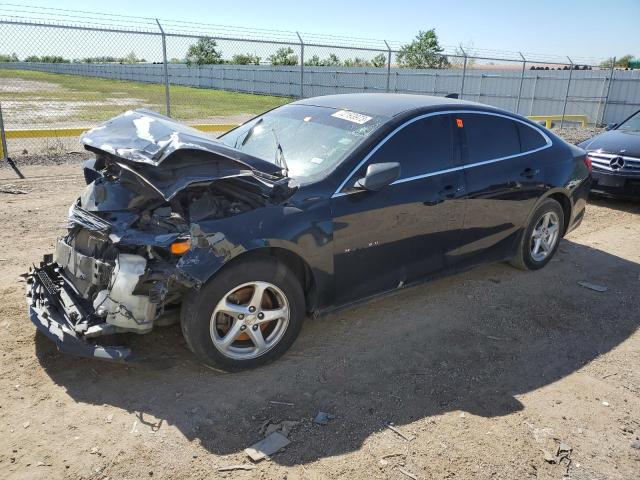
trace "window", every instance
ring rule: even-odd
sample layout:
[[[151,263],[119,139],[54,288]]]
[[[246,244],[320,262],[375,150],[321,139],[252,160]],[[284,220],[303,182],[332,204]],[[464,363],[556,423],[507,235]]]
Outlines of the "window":
[[[640,131],[640,112],[638,112],[621,124],[617,129],[625,131],[633,131],[635,132]]]
[[[521,153],[519,133],[517,125],[519,123],[506,118],[488,114],[460,114],[455,117],[463,120],[463,131],[466,137],[467,151],[467,163],[474,163],[501,158]]]
[[[447,115],[434,115],[414,122],[401,129],[389,139],[373,154],[356,179],[364,175],[367,165],[374,163],[399,162],[401,166],[401,179],[435,172],[452,167],[451,153],[452,143],[451,116]]]
[[[516,121],[520,137],[521,148],[521,152],[526,152],[540,148],[546,145],[546,140],[538,131],[531,127]]]
[[[289,176],[307,184],[325,177],[330,172],[380,126],[389,119],[386,117],[308,105],[290,104],[278,108],[250,121],[220,137],[220,141],[226,145],[267,161],[287,167]]]

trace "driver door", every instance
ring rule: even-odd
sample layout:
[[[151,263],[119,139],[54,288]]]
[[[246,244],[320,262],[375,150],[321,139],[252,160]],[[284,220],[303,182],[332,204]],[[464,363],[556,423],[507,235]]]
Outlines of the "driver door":
[[[342,304],[380,292],[392,289],[425,276],[439,272],[448,266],[448,256],[459,246],[464,212],[465,182],[462,170],[453,166],[459,154],[451,115],[438,114],[412,121],[393,133],[369,153],[366,160],[331,201],[333,215],[335,294],[337,304]],[[365,176],[368,165],[387,162],[399,162],[401,169],[400,178],[377,192],[354,188],[356,181]]]

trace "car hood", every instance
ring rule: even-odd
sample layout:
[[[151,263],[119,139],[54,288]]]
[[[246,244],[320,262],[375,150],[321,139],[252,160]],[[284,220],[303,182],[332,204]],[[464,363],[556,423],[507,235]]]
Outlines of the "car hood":
[[[282,178],[281,167],[272,163],[244,153],[205,136],[202,132],[183,124],[179,123],[168,117],[146,109],[139,109],[126,112],[82,134],[80,140],[85,148],[96,153],[104,152],[132,162],[157,166],[173,156],[178,152],[190,151],[204,151],[237,163],[240,170],[253,170],[271,176]]]
[[[640,157],[640,132],[617,130],[611,130],[600,134],[578,145],[589,151],[598,151],[603,153],[622,154],[634,157]]]

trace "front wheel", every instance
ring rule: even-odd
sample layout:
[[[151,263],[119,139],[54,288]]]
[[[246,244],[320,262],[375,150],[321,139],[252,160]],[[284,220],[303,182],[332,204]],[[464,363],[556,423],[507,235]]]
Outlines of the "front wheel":
[[[225,371],[233,371],[256,367],[274,360],[284,354],[299,334],[304,318],[304,295],[299,281],[293,272],[282,263],[271,257],[263,257],[239,262],[226,268],[198,291],[188,294],[183,301],[181,320],[183,334],[190,349],[208,366]]]
[[[513,266],[525,270],[536,270],[545,266],[551,259],[556,252],[561,238],[564,233],[564,213],[560,204],[555,200],[550,198],[543,201],[537,208],[532,216],[529,224],[525,230],[516,254],[510,262]]]

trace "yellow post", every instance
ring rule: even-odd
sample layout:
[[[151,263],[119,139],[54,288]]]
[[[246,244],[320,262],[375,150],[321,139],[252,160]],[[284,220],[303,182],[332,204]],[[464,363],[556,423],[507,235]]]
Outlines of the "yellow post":
[[[42,129],[8,130],[6,132],[6,138],[40,138],[63,137],[67,137],[78,136],[91,128],[84,127],[78,127],[76,128]],[[224,132],[229,130],[238,126],[237,124],[197,124],[190,127],[192,127],[205,132]]]

